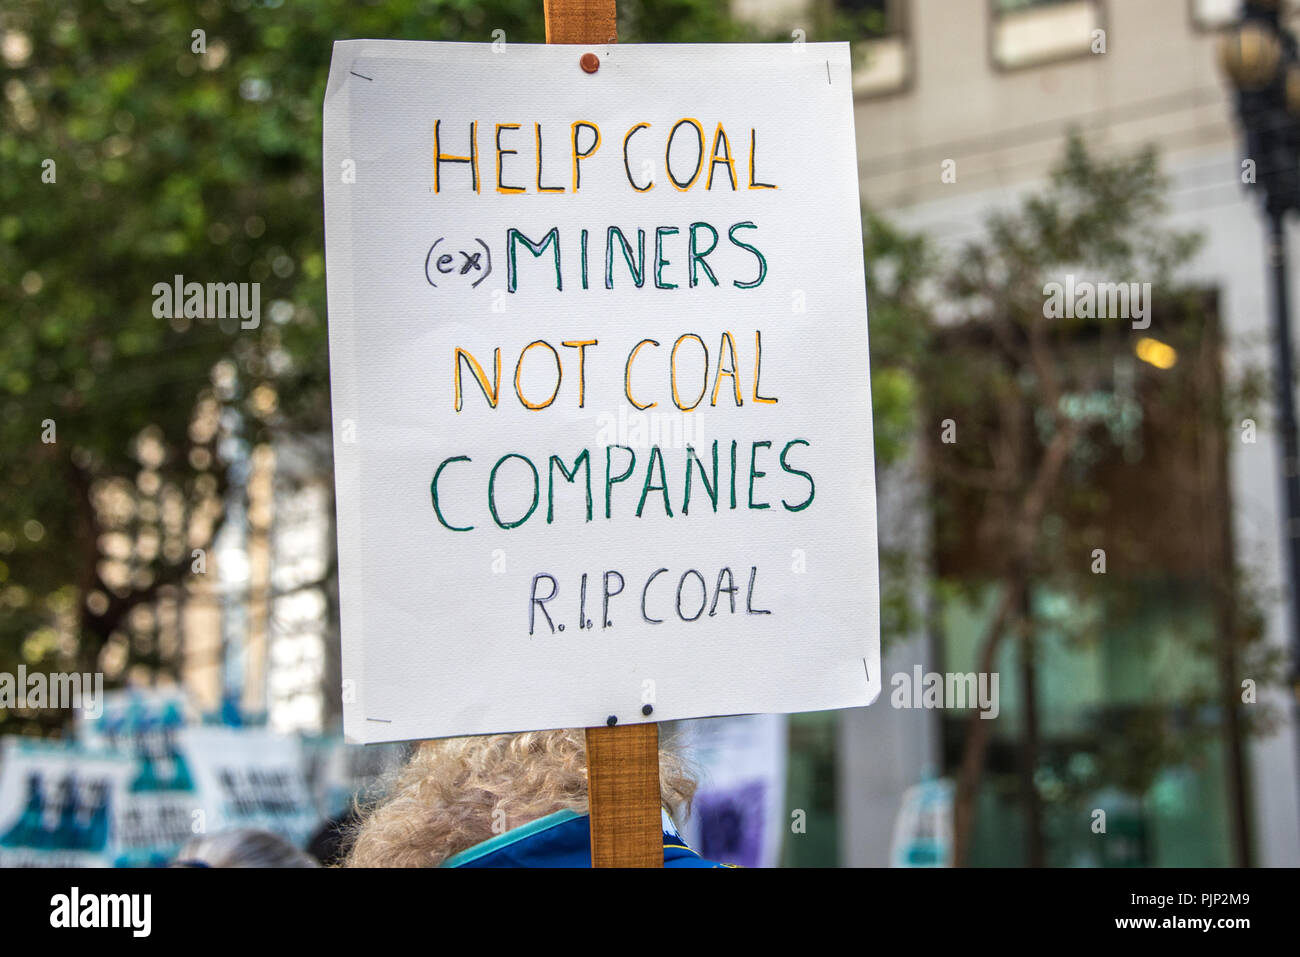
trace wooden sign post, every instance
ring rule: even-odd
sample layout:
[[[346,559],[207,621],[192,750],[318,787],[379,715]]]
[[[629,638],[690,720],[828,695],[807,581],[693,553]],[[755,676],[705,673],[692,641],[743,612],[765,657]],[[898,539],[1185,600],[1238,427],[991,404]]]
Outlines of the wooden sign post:
[[[653,723],[587,728],[586,747],[592,857],[592,867],[662,867],[663,859],[657,725]],[[615,0],[543,0],[547,43],[603,45],[617,41]],[[581,68],[591,72],[590,61]],[[592,80],[599,82],[598,67]],[[575,57],[574,69],[580,68]]]
[[[543,0],[546,42],[556,44],[605,44],[617,41],[615,0]]]
[[[663,855],[657,723],[588,728],[586,734],[592,861],[594,867],[663,867]]]

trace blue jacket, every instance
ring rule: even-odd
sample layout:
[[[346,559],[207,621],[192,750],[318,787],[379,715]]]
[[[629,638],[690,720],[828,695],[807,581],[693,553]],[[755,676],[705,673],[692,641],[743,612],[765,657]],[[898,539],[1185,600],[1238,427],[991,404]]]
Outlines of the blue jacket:
[[[508,831],[450,857],[442,866],[466,868],[590,868],[591,858],[589,816],[578,814],[570,810],[562,810]],[[668,815],[663,814],[664,867],[717,868],[734,866],[705,860],[685,845]]]

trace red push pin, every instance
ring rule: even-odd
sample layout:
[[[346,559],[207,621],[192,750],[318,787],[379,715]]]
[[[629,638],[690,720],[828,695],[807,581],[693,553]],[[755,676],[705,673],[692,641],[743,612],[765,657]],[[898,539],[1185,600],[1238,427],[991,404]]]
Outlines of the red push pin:
[[[589,74],[593,74],[599,69],[600,63],[598,56],[593,53],[589,52],[582,55],[580,59],[580,65],[582,70]]]

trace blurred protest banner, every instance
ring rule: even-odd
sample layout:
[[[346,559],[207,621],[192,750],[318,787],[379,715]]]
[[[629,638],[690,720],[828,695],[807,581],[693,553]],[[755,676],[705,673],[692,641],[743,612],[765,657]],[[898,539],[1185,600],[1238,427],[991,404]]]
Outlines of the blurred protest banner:
[[[77,724],[78,739],[87,749],[117,753],[133,761],[133,772],[122,795],[115,838],[114,866],[129,867],[163,866],[173,859],[180,847],[203,828],[204,804],[181,740],[182,729],[193,721],[193,709],[183,689],[130,689],[106,693],[102,716],[82,719]]]
[[[904,793],[895,823],[890,855],[891,867],[947,867],[952,865],[953,843],[952,825],[953,815],[953,783],[946,779],[924,781],[907,789]]]
[[[213,832],[235,827],[260,829],[279,833],[298,847],[304,846],[320,819],[303,774],[301,746],[297,738],[279,734],[264,728],[244,727],[199,726],[184,729],[181,740],[203,802],[205,830]]]
[[[131,772],[116,803],[112,864],[122,867],[162,866],[173,860],[184,843],[196,836],[233,827],[254,827],[279,833],[300,847],[323,818],[307,784],[304,747],[298,737],[279,734],[260,726],[199,725],[195,707],[181,688],[131,689],[105,694],[103,713],[98,719],[82,718],[77,731],[86,753],[112,753],[130,761]],[[347,786],[345,778],[333,777],[335,788]],[[226,718],[243,719],[224,710]],[[342,740],[335,739],[334,748],[342,748]]]
[[[112,867],[117,855],[115,836],[119,830],[124,797],[133,772],[132,761],[123,757],[89,752],[75,745],[56,745],[15,737],[5,737],[0,744],[0,867]]]
[[[880,691],[874,475],[864,282],[848,44],[546,47],[355,40],[336,42],[325,99],[324,155],[327,263],[347,735],[361,742],[867,705]]]
[[[786,787],[787,721],[785,714],[724,717],[684,723],[681,729],[683,745],[700,774],[700,785],[692,805],[692,813],[680,830],[689,845],[707,859],[737,864],[746,867],[779,867],[783,837],[788,831],[785,803]]]

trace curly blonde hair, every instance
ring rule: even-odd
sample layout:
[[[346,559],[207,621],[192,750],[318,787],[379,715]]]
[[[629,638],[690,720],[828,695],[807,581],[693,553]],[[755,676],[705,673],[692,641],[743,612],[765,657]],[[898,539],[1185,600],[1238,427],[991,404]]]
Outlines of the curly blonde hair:
[[[587,814],[587,776],[584,728],[432,740],[419,743],[410,758],[380,790],[381,796],[368,807],[357,806],[361,820],[350,836],[346,867],[436,867],[453,855],[505,831],[562,809]],[[672,815],[688,815],[697,784],[684,758],[668,743],[660,748],[661,801]]]

